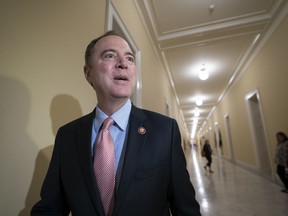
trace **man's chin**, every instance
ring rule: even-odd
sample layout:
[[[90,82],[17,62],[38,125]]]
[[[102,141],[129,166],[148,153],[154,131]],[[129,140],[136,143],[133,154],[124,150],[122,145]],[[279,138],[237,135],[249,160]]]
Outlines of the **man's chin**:
[[[126,92],[128,91],[124,92],[118,91],[116,92],[114,92],[113,96],[114,98],[125,99],[126,98],[127,99],[131,97],[132,93],[133,92]]]
[[[125,100],[130,98],[132,96],[129,94],[117,94],[113,95],[113,98],[116,100]]]

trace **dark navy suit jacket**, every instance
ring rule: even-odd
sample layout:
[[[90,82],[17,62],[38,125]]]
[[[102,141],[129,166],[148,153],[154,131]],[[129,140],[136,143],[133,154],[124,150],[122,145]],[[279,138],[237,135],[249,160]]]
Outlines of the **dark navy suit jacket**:
[[[170,210],[172,215],[180,216],[201,216],[199,205],[195,198],[195,192],[186,169],[186,163],[181,144],[181,139],[178,126],[175,120],[159,114],[132,106],[129,122],[129,127],[126,142],[125,155],[121,171],[121,177],[116,192],[114,212],[113,216],[170,216]],[[56,138],[52,157],[48,171],[41,190],[41,200],[33,206],[31,216],[50,215],[68,215],[71,210],[73,216],[104,216],[104,213],[96,183],[92,165],[91,148],[91,134],[92,124],[95,111],[68,124],[59,129]],[[145,128],[145,133],[139,132],[138,128]]]

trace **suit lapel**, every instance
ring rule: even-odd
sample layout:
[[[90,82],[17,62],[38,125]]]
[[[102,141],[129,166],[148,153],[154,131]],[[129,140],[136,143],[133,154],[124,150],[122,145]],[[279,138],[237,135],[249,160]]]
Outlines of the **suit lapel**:
[[[137,162],[139,158],[146,139],[149,133],[149,125],[145,122],[146,116],[142,110],[132,106],[129,123],[126,152],[123,166],[122,171],[121,179],[118,190],[116,195],[115,212],[117,211],[124,199],[130,183],[133,177],[134,172],[137,167]],[[94,116],[94,112],[87,116],[77,128],[77,148],[79,159],[80,164],[86,184],[88,190],[92,201],[98,214],[103,216],[103,211],[101,201],[95,179],[94,173],[92,168],[91,139],[91,133],[93,120]],[[142,128],[146,130],[144,134],[138,130]]]
[[[77,144],[79,160],[83,175],[84,178],[86,183],[87,189],[89,192],[91,199],[95,206],[97,212],[98,212],[101,216],[103,211],[101,207],[101,202],[95,178],[94,172],[93,172],[91,148],[91,133],[94,115],[95,112],[93,112],[88,115],[78,127],[77,130]]]
[[[143,111],[133,106],[132,107],[129,122],[129,128],[127,140],[127,144],[125,156],[121,177],[119,188],[116,194],[116,201],[115,212],[121,205],[121,203],[124,199],[135,170],[137,166],[137,161],[138,161],[143,147],[149,131],[148,125],[145,124],[146,116]],[[143,129],[147,130],[143,134]]]

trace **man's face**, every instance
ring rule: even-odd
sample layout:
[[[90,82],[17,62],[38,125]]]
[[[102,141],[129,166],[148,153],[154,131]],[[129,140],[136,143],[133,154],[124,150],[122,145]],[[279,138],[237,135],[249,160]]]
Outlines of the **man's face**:
[[[105,37],[101,39],[95,44],[91,64],[90,66],[85,66],[84,70],[86,79],[94,88],[96,90],[98,101],[109,100],[125,99],[129,98],[132,94],[135,86],[136,80],[136,74],[135,59],[128,44],[125,40],[118,36],[111,35]]]

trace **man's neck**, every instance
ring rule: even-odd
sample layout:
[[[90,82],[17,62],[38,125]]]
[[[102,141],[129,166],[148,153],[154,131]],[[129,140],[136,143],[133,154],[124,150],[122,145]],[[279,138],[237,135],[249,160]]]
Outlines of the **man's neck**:
[[[108,116],[110,116],[117,111],[127,102],[128,98],[122,99],[124,100],[118,100],[120,99],[115,100],[99,101],[98,102],[97,106]]]

